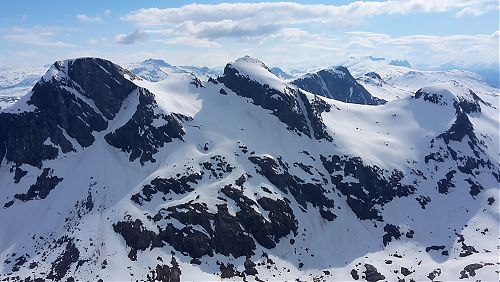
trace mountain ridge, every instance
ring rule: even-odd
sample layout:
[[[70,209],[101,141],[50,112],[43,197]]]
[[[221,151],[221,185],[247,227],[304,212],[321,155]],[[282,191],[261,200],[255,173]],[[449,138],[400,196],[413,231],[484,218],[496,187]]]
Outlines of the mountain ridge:
[[[423,85],[413,94],[377,106],[348,103],[315,95],[279,78],[260,60],[245,57],[226,65],[223,76],[203,82],[193,74],[173,74],[158,82],[147,81],[106,60],[88,58],[56,62],[28,96],[14,106],[0,111],[0,202],[0,224],[10,227],[0,231],[0,254],[5,266],[0,272],[1,279],[98,280],[218,280],[228,278],[237,280],[314,279],[321,280],[446,279],[495,279],[499,168],[494,160],[498,154],[498,98],[456,83],[439,83],[430,87]]]

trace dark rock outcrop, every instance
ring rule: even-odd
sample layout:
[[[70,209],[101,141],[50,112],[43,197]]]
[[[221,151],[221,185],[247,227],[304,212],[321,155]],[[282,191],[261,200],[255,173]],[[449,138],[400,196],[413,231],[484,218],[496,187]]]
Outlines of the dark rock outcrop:
[[[325,125],[321,116],[322,112],[329,112],[332,106],[321,99],[315,96],[310,102],[306,95],[299,90],[299,97],[304,105],[307,113],[308,118],[310,122],[313,133],[315,139],[319,140],[323,139],[327,141],[333,141],[333,139],[327,131],[326,125]]]
[[[20,194],[15,194],[14,197],[22,201],[27,201],[35,199],[44,199],[47,197],[51,190],[53,190],[63,179],[59,177],[52,175],[53,170],[49,168],[45,168],[42,173],[42,174],[38,176],[35,184],[31,185],[26,193]]]
[[[403,184],[404,175],[401,171],[395,170],[391,173],[376,166],[372,166],[364,165],[360,157],[353,157],[333,155],[327,158],[323,156],[320,157],[324,167],[330,173],[331,181],[340,192],[347,197],[347,203],[359,219],[372,219],[383,220],[375,205],[382,206],[391,201],[396,197],[405,197],[414,193],[416,188],[407,184]],[[358,181],[345,181],[344,177],[349,176],[354,178]]]
[[[322,186],[318,184],[308,183],[294,175],[291,175],[288,171],[288,165],[284,163],[279,157],[277,161],[273,158],[268,156],[260,157],[256,156],[252,156],[248,159],[258,166],[257,172],[267,178],[272,184],[285,193],[289,193],[294,197],[298,204],[307,210],[307,202],[318,208],[322,217],[330,221],[336,217],[331,211],[334,207],[334,201],[325,196],[326,192]]]
[[[364,273],[365,275],[365,280],[370,282],[374,282],[378,281],[386,279],[385,278],[385,276],[380,273],[373,265],[369,264],[365,264],[365,269]]]
[[[255,208],[258,208],[257,203],[245,196],[241,190],[233,188],[231,185],[227,185],[220,191],[233,200],[240,209],[236,214],[238,219],[246,230],[251,233],[258,243],[264,247],[269,249],[274,248],[281,238],[287,235],[292,231],[295,235],[297,232],[297,224],[293,212],[288,205],[282,200],[274,200],[267,198],[260,198],[258,201],[264,210],[268,211],[271,222],[267,221]]]
[[[116,65],[109,61],[95,58],[82,58],[68,62],[67,71],[69,79],[76,84],[75,90],[83,90],[80,93],[84,96],[91,99],[102,115],[109,120],[113,119],[121,108],[122,103],[137,86],[124,76],[126,74],[133,78],[133,76],[130,72]]]
[[[216,79],[238,95],[252,99],[254,104],[270,111],[282,122],[287,125],[288,129],[294,132],[300,133],[310,137],[311,135],[305,116],[297,100],[297,94],[295,90],[291,88],[287,88],[282,92],[270,87],[266,84],[263,85],[256,81],[242,74],[229,63],[224,70],[224,75]]]
[[[66,243],[66,247],[56,260],[52,264],[51,269],[46,278],[57,281],[61,281],[65,277],[69,270],[72,265],[78,261],[80,254],[80,252],[72,240],[71,240]]]
[[[471,277],[474,277],[476,274],[476,270],[483,268],[483,266],[482,264],[474,263],[475,264],[470,264],[464,267],[464,268],[461,272],[460,270],[460,275],[459,279],[463,279]]]
[[[140,205],[144,202],[150,202],[155,194],[159,192],[163,194],[168,194],[172,192],[176,194],[183,194],[188,192],[193,191],[191,184],[197,184],[197,181],[202,179],[202,173],[195,172],[191,173],[193,174],[183,175],[177,178],[162,178],[158,177],[152,180],[150,184],[146,184],[142,189],[141,193],[137,193],[131,196],[131,200]]]
[[[158,149],[171,142],[174,138],[182,140],[184,133],[182,126],[178,120],[172,114],[168,115],[161,113],[154,113],[158,107],[153,94],[145,89],[139,89],[139,104],[136,111],[130,120],[126,124],[105,136],[107,143],[129,154],[129,161],[139,160],[142,166],[148,161],[153,162],[157,160],[152,156],[159,151]],[[161,125],[155,126],[155,120],[158,120]]]
[[[147,281],[152,282],[156,281],[167,282],[180,282],[181,270],[175,258],[172,256],[171,262],[171,266],[166,265],[158,264],[155,269],[150,272],[147,277]]]
[[[345,67],[340,66],[333,69],[327,69],[306,75],[293,81],[292,83],[305,90],[314,94],[348,103],[375,105],[385,104],[387,101],[372,96],[362,85],[361,86]]]
[[[393,238],[397,240],[401,237],[402,234],[397,226],[391,224],[387,224],[384,226],[384,230],[385,234],[383,236],[383,242],[384,246],[387,246],[389,242],[391,242]]]
[[[27,164],[40,167],[43,160],[54,159],[60,153],[58,147],[64,153],[76,150],[66,136],[74,139],[83,147],[89,147],[95,140],[92,132],[105,130],[108,125],[107,120],[115,117],[121,106],[123,101],[137,86],[125,78],[125,74],[133,75],[120,67],[108,61],[94,58],[83,58],[74,60],[55,62],[48,72],[33,88],[25,106],[35,109],[16,113],[5,112],[0,114],[0,161],[5,157],[7,161],[17,164]],[[47,139],[54,145],[46,144]]]
[[[127,246],[131,248],[131,250],[128,257],[132,260],[136,260],[136,256],[137,250],[145,251],[148,248],[160,247],[164,245],[159,239],[157,234],[154,232],[146,229],[143,225],[142,221],[138,219],[134,221],[120,221],[112,225],[115,232],[121,235],[124,239]]]

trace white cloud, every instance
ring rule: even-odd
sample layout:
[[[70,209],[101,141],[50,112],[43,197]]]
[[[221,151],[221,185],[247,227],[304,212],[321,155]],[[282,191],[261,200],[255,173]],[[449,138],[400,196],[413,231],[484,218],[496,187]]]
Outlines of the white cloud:
[[[328,24],[333,28],[339,25],[351,25],[373,16],[388,14],[406,14],[414,12],[435,12],[458,11],[463,14],[481,15],[477,12],[481,10],[497,0],[441,0],[437,1],[427,0],[394,0],[390,1],[382,1],[368,2],[358,1],[341,6],[317,4],[311,5],[288,2],[248,3],[225,3],[213,5],[199,4],[191,4],[176,8],[161,9],[157,8],[142,9],[131,12],[122,19],[132,22],[141,27],[167,27],[184,36],[213,39],[225,37],[250,37],[273,34],[284,28],[307,23],[319,23]]]
[[[372,46],[376,46],[384,44],[404,45],[413,44],[449,44],[470,45],[476,45],[480,44],[487,45],[493,45],[496,43],[491,41],[491,38],[495,36],[495,32],[493,35],[453,35],[445,36],[423,35],[413,35],[397,37],[393,37],[387,34],[383,34],[368,32],[346,32],[350,37],[351,40],[356,39],[363,39],[370,42]]]
[[[140,42],[145,41],[148,37],[146,32],[138,29],[129,34],[120,34],[115,36],[115,43],[127,45],[134,44]]]
[[[100,44],[107,43],[111,41],[112,42],[112,40],[111,40],[107,37],[100,37],[96,38],[93,38],[88,40],[87,42],[90,44]]]
[[[466,7],[460,10],[460,11],[456,13],[456,17],[462,17],[468,15],[476,16],[480,16],[483,12],[480,10],[476,8],[470,7]]]
[[[9,41],[25,44],[39,46],[62,47],[75,47],[75,45],[64,42],[53,38],[59,32],[63,30],[59,28],[43,27],[35,27],[33,28],[14,28],[7,30],[7,34],[2,37]]]
[[[80,14],[76,16],[77,19],[82,22],[87,24],[100,22],[103,20],[98,16],[94,17],[88,16],[84,14]]]
[[[184,34],[193,36],[199,38],[218,39],[216,38],[229,37],[238,38],[258,36],[264,34],[270,34],[280,29],[276,24],[258,24],[250,20],[243,20],[239,21],[229,20],[224,20],[216,22],[205,22],[195,23],[191,21],[186,21],[175,28],[174,31],[180,34]]]
[[[433,64],[443,63],[452,60],[474,62],[485,62],[498,61],[498,51],[499,43],[495,36],[498,36],[498,32],[491,34],[461,35],[438,36],[430,35],[414,35],[395,37],[389,35],[369,32],[346,32],[348,44],[345,49],[357,54],[373,54],[381,56],[393,57],[395,53],[399,57],[403,57],[420,63]]]
[[[200,39],[189,37],[176,37],[176,38],[168,40],[162,40],[163,43],[171,45],[186,45],[196,47],[219,48],[222,46],[216,42],[204,39]]]

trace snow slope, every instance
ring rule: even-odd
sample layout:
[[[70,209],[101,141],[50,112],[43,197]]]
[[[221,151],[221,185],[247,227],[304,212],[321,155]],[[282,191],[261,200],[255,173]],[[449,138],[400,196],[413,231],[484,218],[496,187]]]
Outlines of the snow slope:
[[[32,106],[34,110],[24,113],[0,112],[0,188],[0,225],[7,227],[0,230],[0,277],[4,279],[92,280],[209,281],[217,280],[280,281],[300,279],[308,281],[357,280],[494,280],[498,279],[499,189],[498,94],[487,89],[471,90],[465,82],[438,82],[378,106],[351,104],[314,95],[278,78],[258,59],[243,57],[227,65],[221,77],[203,82],[193,74],[175,73],[158,82],[142,80],[108,61],[88,58],[57,63],[17,107]],[[90,82],[79,74],[82,69],[96,74]],[[78,121],[70,127],[67,121]]]

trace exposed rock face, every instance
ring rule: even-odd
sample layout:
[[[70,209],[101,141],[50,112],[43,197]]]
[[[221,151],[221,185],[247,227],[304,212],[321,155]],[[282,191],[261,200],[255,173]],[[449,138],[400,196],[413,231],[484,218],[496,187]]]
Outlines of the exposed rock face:
[[[92,58],[83,58],[72,61],[68,61],[67,70],[68,77],[70,81],[76,84],[75,89],[79,91],[82,95],[92,100],[102,115],[109,120],[113,119],[120,109],[123,101],[137,86],[124,76],[126,74],[133,78],[133,76],[130,72],[116,65],[109,61]]]
[[[310,138],[311,134],[302,110],[296,98],[296,93],[294,89],[288,88],[281,92],[273,88],[266,84],[263,85],[256,81],[246,76],[240,74],[240,72],[229,63],[224,70],[224,75],[216,79],[238,95],[252,99],[253,103],[265,109],[271,110],[273,114],[281,121],[286,124],[291,131],[304,134]]]
[[[172,142],[173,138],[182,139],[184,132],[182,126],[173,115],[168,115],[161,113],[154,113],[158,107],[154,99],[154,95],[147,90],[143,89],[139,89],[139,104],[136,111],[130,120],[126,124],[105,136],[105,140],[111,145],[120,149],[128,154],[130,162],[138,159],[143,166],[146,161],[156,162],[153,156],[162,147],[167,143]]]
[[[152,93],[135,85],[130,79],[134,79],[134,74],[106,60],[90,58],[82,58],[74,60],[56,62],[47,73],[35,86],[25,108],[34,107],[34,110],[23,111],[19,113],[0,113],[0,161],[5,157],[7,161],[19,165],[24,163],[40,167],[42,161],[55,158],[60,153],[66,153],[76,150],[68,138],[73,139],[82,147],[88,147],[96,141],[93,132],[106,130],[109,121],[114,119],[125,100],[135,91],[139,94],[139,104],[133,117],[122,127],[105,136],[108,143],[130,154],[128,158],[132,161],[139,158],[141,165],[148,161],[154,162],[153,154],[166,143],[171,142],[173,138],[181,139],[184,132],[181,125],[174,116],[157,112],[157,106]]]
[[[377,268],[370,264],[365,264],[365,266],[366,270],[364,272],[366,281],[373,282],[374,282],[386,279],[385,278],[385,276],[378,272]]]
[[[166,194],[173,192],[177,194],[183,194],[194,190],[191,186],[191,184],[197,184],[197,181],[202,179],[202,173],[193,173],[188,175],[184,175],[178,178],[155,178],[151,183],[144,186],[141,193],[134,194],[130,199],[141,206],[143,202],[150,202],[155,194],[159,192]]]
[[[287,203],[282,200],[274,200],[263,197],[258,200],[259,205],[265,210],[269,212],[269,218],[271,222],[267,221],[260,213],[254,209],[259,207],[254,201],[243,195],[242,190],[233,188],[232,185],[227,185],[220,191],[233,200],[240,209],[236,215],[244,228],[251,233],[258,243],[267,249],[274,248],[279,239],[291,233],[292,230],[295,235],[297,232],[297,224],[293,212],[290,208]]]
[[[304,134],[309,137],[319,140],[324,139],[328,141],[333,141],[332,137],[326,132],[324,123],[321,118],[321,112],[330,110],[330,106],[318,98],[314,98],[312,102],[298,89],[287,86],[281,91],[271,87],[267,84],[263,84],[254,80],[247,75],[241,73],[237,68],[228,63],[224,70],[224,75],[218,78],[217,81],[222,83],[238,95],[252,99],[253,103],[265,109],[271,110],[273,114],[282,122],[287,125],[288,129],[299,134]],[[261,63],[263,71],[271,72],[268,67]],[[225,90],[221,89],[220,93],[225,94]]]
[[[160,247],[164,245],[163,244],[156,234],[152,231],[145,229],[141,220],[137,219],[134,221],[121,221],[113,224],[113,228],[115,232],[123,236],[126,243],[131,249],[128,257],[132,260],[137,260],[137,250],[145,251],[148,248]]]
[[[47,73],[34,87],[27,102],[26,108],[34,107],[34,110],[15,113],[0,113],[0,161],[5,157],[9,163],[21,164],[25,163],[35,166],[41,166],[42,160],[53,159],[59,154],[58,146],[63,154],[75,150],[67,136],[74,139],[83,147],[91,146],[95,140],[92,132],[105,130],[108,124],[107,120],[113,118],[119,110],[124,99],[137,87],[123,76],[129,72],[106,60],[91,58],[83,58],[74,60],[56,62]],[[46,140],[50,140],[52,144],[46,144]]]
[[[31,185],[26,194],[17,194],[13,197],[22,201],[27,201],[35,199],[44,199],[47,197],[51,190],[55,188],[57,184],[61,182],[63,179],[56,176],[52,176],[52,170],[49,168],[45,168],[40,176],[38,176],[35,184]]]
[[[131,247],[132,258],[136,258],[136,250],[144,251],[148,248],[161,247],[165,243],[172,245],[175,249],[196,259],[207,255],[212,257],[215,252],[227,256],[231,255],[236,258],[243,256],[252,256],[256,247],[254,239],[266,248],[274,248],[276,243],[283,237],[297,230],[297,224],[292,211],[285,201],[262,198],[257,201],[261,207],[269,212],[270,222],[263,218],[261,214],[253,210],[259,205],[242,195],[236,196],[237,192],[227,185],[223,192],[240,201],[238,204],[241,210],[234,216],[229,213],[226,204],[217,205],[217,213],[212,213],[203,205],[196,203],[191,203],[170,207],[165,210],[161,210],[151,219],[159,225],[159,233],[144,229],[142,222],[138,218],[134,221],[121,221],[114,225],[115,231],[123,236],[127,245]],[[182,228],[173,227],[172,218],[186,226]],[[194,229],[194,225],[205,231],[201,233],[198,228]],[[253,238],[246,234],[252,234]]]
[[[372,219],[383,220],[375,206],[378,205],[382,206],[391,201],[396,197],[405,197],[415,193],[416,187],[402,183],[404,176],[402,172],[397,170],[390,172],[382,169],[376,166],[365,166],[360,158],[351,158],[344,156],[333,155],[329,157],[320,156],[325,168],[330,174],[331,181],[340,192],[347,197],[347,203],[358,217],[360,219]],[[345,181],[344,177],[352,177],[357,181]]]
[[[151,271],[150,275],[147,276],[148,280],[146,281],[154,282],[152,281],[171,282],[180,282],[181,280],[181,270],[175,258],[175,257],[172,256],[171,262],[171,266],[158,264],[155,269]]]
[[[483,265],[476,263],[472,264],[470,264],[466,266],[465,267],[460,273],[460,279],[468,278],[470,277],[474,277],[476,274],[476,270],[483,268]]]
[[[402,234],[397,226],[390,224],[386,224],[384,227],[384,231],[387,233],[383,235],[383,242],[384,246],[387,246],[388,243],[392,241],[393,238],[397,240],[401,237]]]
[[[357,81],[361,81],[368,84],[375,85],[381,87],[383,86],[385,82],[378,73],[374,72],[369,72],[364,75],[365,76],[357,77],[356,79]]]
[[[69,240],[66,244],[66,247],[53,264],[50,272],[48,273],[47,278],[53,280],[61,280],[67,273],[72,264],[76,263],[78,261],[80,252],[76,247],[73,241]]]
[[[320,184],[306,183],[301,179],[288,173],[288,165],[284,163],[279,158],[277,162],[274,158],[266,156],[262,157],[253,156],[248,159],[258,166],[257,172],[267,178],[272,184],[285,193],[289,193],[294,197],[298,204],[307,210],[307,202],[311,203],[313,206],[318,208],[322,217],[330,221],[334,220],[336,217],[331,211],[334,207],[334,201],[325,196],[326,192]]]
[[[340,66],[333,69],[327,69],[306,75],[293,81],[292,83],[305,90],[314,94],[348,103],[372,105],[378,105],[386,103],[386,101],[372,96],[363,86],[359,84],[356,80],[345,67]]]
[[[299,89],[299,97],[304,105],[307,113],[307,116],[310,122],[312,131],[315,139],[320,140],[324,139],[324,140],[332,142],[334,140],[328,132],[327,133],[326,127],[321,116],[322,112],[330,112],[331,106],[320,98],[315,95],[311,102]]]

